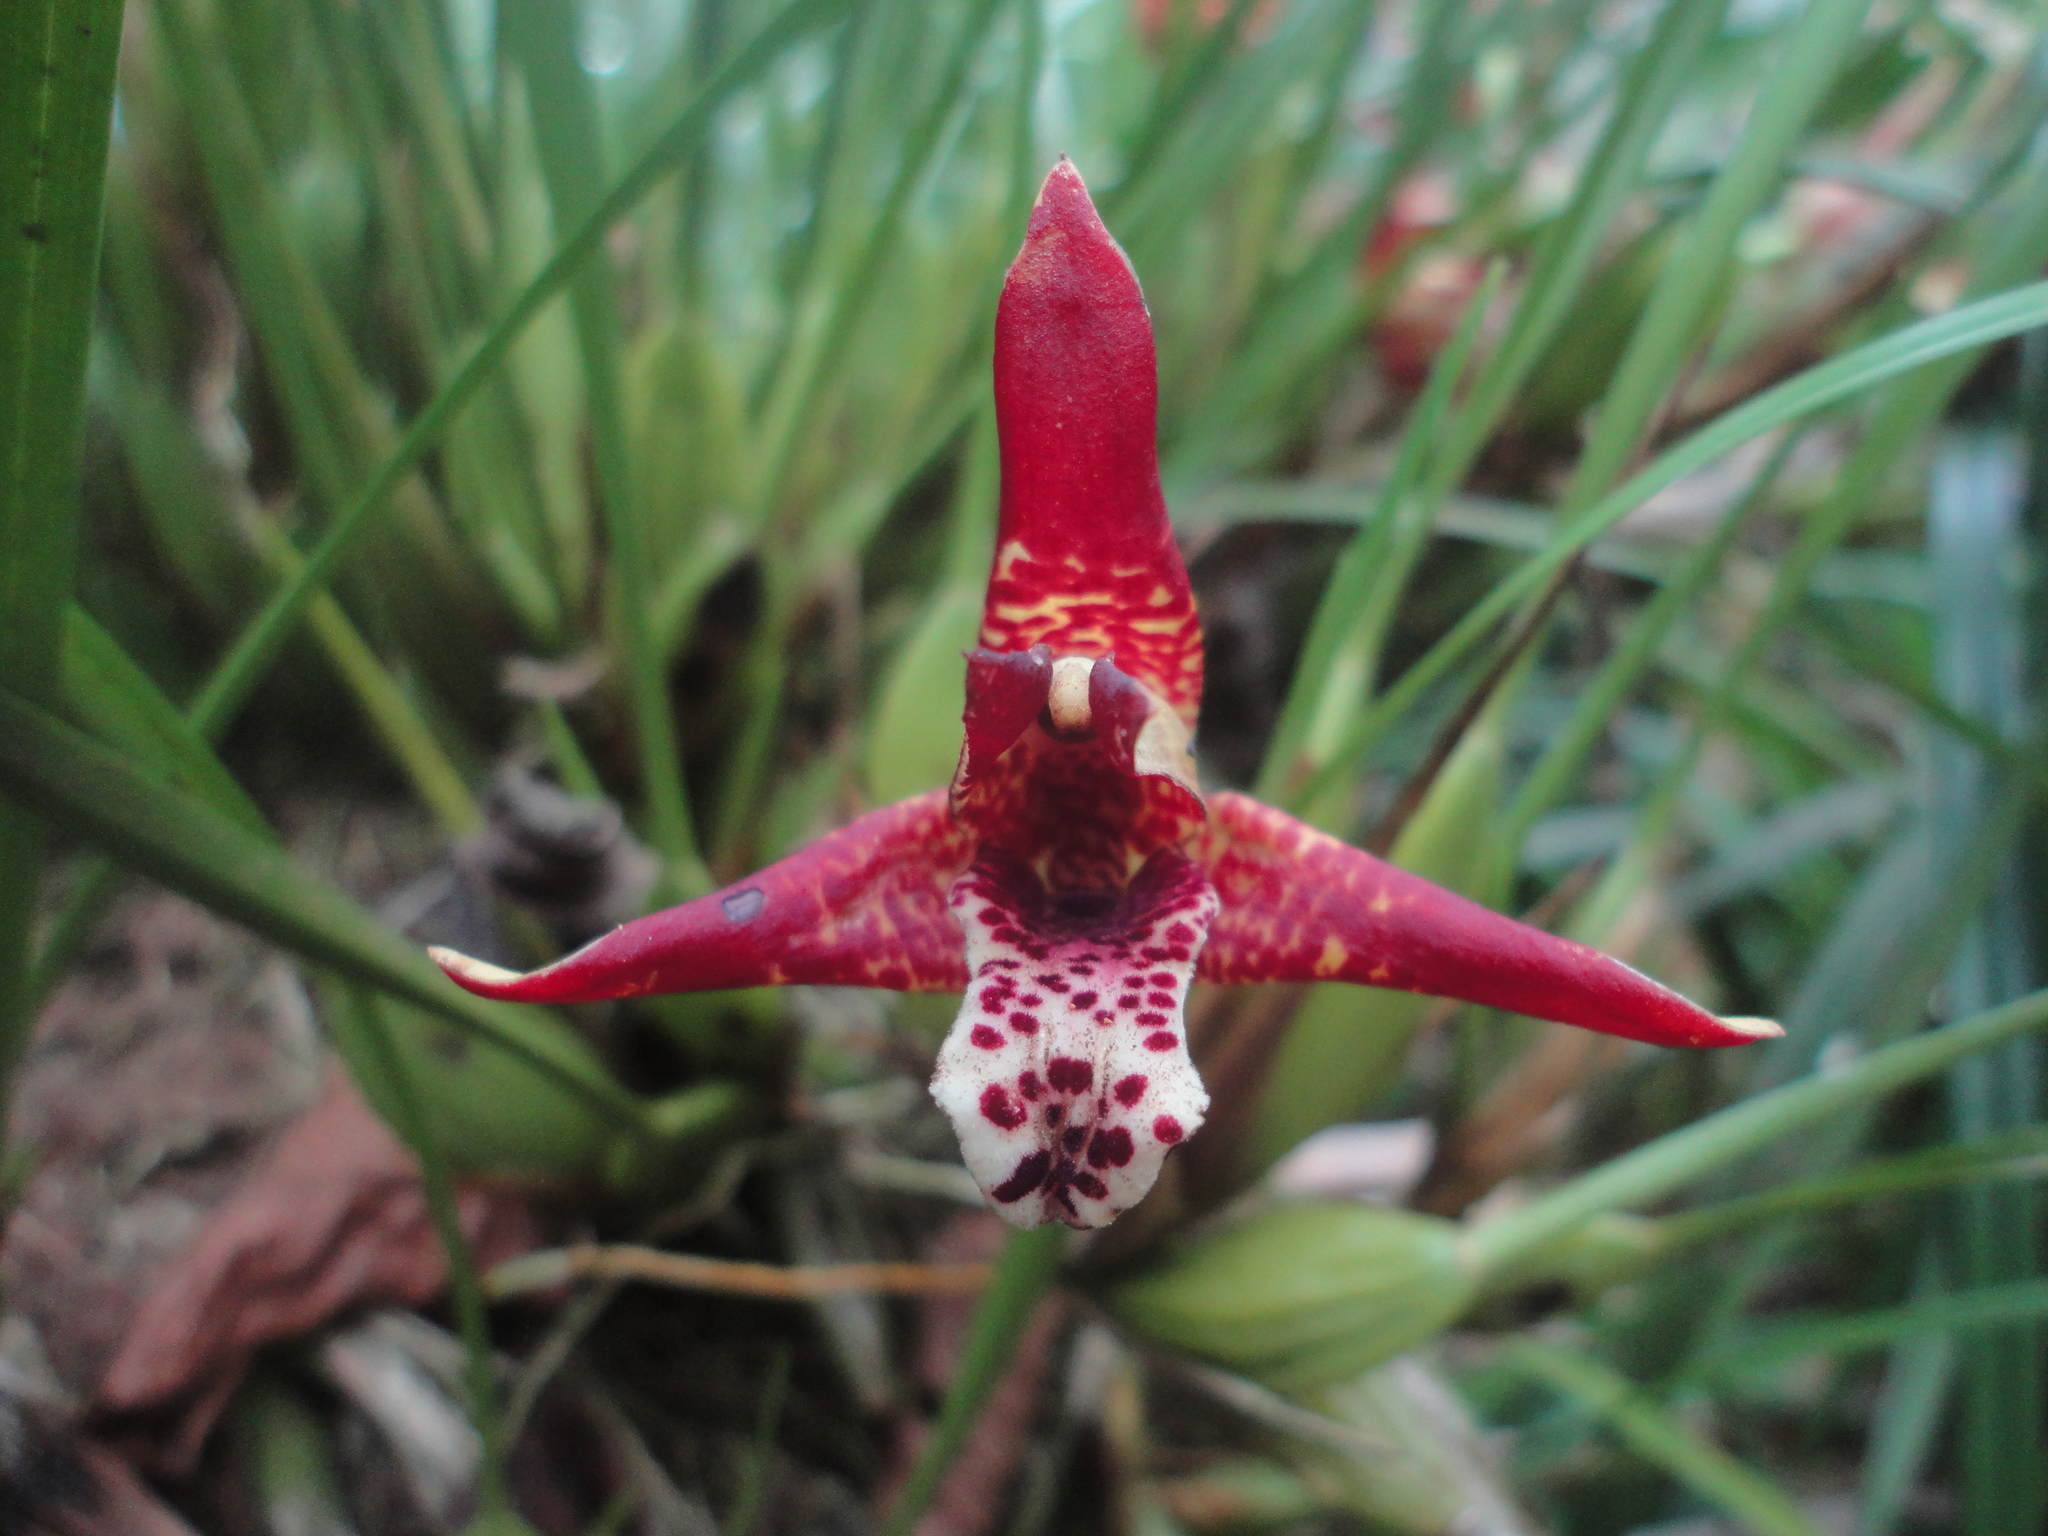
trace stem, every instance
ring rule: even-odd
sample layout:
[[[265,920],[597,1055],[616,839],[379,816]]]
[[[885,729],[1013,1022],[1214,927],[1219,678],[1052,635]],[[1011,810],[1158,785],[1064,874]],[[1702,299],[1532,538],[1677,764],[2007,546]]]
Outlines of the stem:
[[[979,1416],[986,1398],[1008,1365],[1019,1336],[1035,1306],[1050,1285],[1065,1247],[1066,1229],[1056,1224],[1011,1233],[973,1321],[960,1367],[950,1387],[937,1422],[882,1529],[881,1536],[910,1536]]]

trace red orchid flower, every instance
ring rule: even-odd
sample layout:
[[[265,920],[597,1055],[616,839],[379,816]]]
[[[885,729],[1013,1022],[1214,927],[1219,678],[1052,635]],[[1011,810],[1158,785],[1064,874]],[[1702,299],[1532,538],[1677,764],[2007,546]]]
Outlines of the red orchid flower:
[[[968,653],[964,745],[952,786],[876,810],[732,887],[625,925],[551,965],[521,976],[444,950],[434,956],[457,982],[484,996],[541,1003],[795,983],[966,993],[938,1060],[931,1091],[957,1128],[966,1164],[998,1211],[1015,1225],[1103,1226],[1145,1195],[1170,1149],[1199,1128],[1209,1101],[1186,1049],[1183,1010],[1190,982],[1345,981],[1451,997],[1662,1045],[1733,1046],[1778,1033],[1768,1021],[1718,1018],[1614,959],[1494,913],[1235,792],[1201,793],[1190,749],[1203,671],[1198,619],[1161,496],[1155,452],[1156,379],[1151,326],[1134,273],[1064,158],[1043,186],[999,308],[993,372],[1003,468],[998,541],[978,649]]]

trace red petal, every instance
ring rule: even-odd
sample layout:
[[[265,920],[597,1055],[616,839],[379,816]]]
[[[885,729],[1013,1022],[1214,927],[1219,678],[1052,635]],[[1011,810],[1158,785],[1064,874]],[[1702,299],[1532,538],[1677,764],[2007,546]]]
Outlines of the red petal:
[[[458,984],[485,996],[518,1001],[576,1002],[645,994],[789,984],[872,986],[911,991],[959,991],[966,985],[962,932],[946,905],[946,892],[972,855],[969,839],[951,822],[945,791],[934,791],[867,814],[757,874],[718,892],[626,924],[559,961],[523,976],[441,949],[433,956]]]
[[[1119,666],[1164,698],[1192,725],[1201,685],[1201,642],[1191,594],[1161,496],[1156,463],[1156,371],[1150,322],[1130,263],[1100,221],[1078,173],[1063,158],[1046,180],[1032,213],[1023,247],[1007,278],[997,319],[993,372],[1003,471],[998,546],[980,639],[989,649],[1014,652],[1044,642],[1057,655],[1117,656]]]
[[[979,648],[966,654],[967,672],[965,685],[963,782],[979,779],[993,769],[997,760],[1036,720],[1045,707],[1053,675],[1051,653],[1042,644],[1024,652],[1004,653]]]
[[[1215,982],[1339,980],[1455,998],[1662,1046],[1744,1045],[1782,1032],[1768,1020],[1717,1017],[1626,965],[1586,945],[1533,929],[1394,867],[1245,796],[1225,792],[1211,797],[1211,830],[1203,858],[1223,905],[1201,957],[1200,978]]]

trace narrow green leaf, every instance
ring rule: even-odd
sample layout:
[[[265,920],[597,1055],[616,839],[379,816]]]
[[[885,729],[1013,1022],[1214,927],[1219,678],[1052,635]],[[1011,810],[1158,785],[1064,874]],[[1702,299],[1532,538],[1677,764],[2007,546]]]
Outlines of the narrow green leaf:
[[[1480,644],[1494,626],[1592,540],[1659,490],[1749,440],[1866,391],[1887,380],[1948,360],[2048,321],[2048,284],[2037,283],[2006,292],[1908,327],[1814,367],[1757,396],[1676,445],[1558,531],[1551,545],[1498,584],[1388,690],[1349,732],[1325,770],[1303,791],[1312,796],[1359,758],[1367,746]]]
[[[0,217],[0,616],[0,676],[44,704],[58,696],[61,618],[71,593],[77,522],[78,461],[87,352],[98,261],[102,199],[115,68],[121,29],[122,0],[12,0],[0,9]],[[20,808],[0,802],[0,866],[11,874],[0,886],[0,1097],[26,1039],[28,943],[38,890],[41,833]]]
[[[307,622],[325,655],[428,810],[450,836],[465,837],[482,830],[484,815],[459,771],[450,760],[412,698],[366,642],[336,599],[323,591],[307,605]],[[265,562],[282,584],[291,581],[303,567],[299,556],[281,530],[258,515],[253,517],[248,531]]]
[[[669,702],[665,658],[653,621],[653,559],[628,445],[621,388],[618,298],[608,261],[584,262],[569,284],[578,338],[599,496],[609,547],[608,575],[617,596],[615,607],[651,839],[670,867],[668,883],[679,894],[694,895],[710,887],[685,794],[681,755]],[[500,8],[500,42],[520,68],[558,236],[588,220],[596,206],[604,159],[593,86],[576,53],[577,12],[550,0],[509,0]]]
[[[1561,502],[1564,514],[1572,514],[1607,490],[1637,449],[1653,417],[1668,396],[1718,297],[1724,292],[1740,232],[1779,185],[1796,142],[1841,68],[1871,0],[1812,0],[1773,51],[1775,62],[1744,120],[1742,136],[1716,176],[1701,207],[1682,226],[1615,372]]]
[[[908,1536],[917,1526],[941,1480],[973,1430],[989,1394],[1009,1364],[1016,1342],[1037,1304],[1052,1283],[1066,1245],[1067,1230],[1055,1223],[1030,1230],[1010,1232],[988,1288],[983,1291],[938,1419],[881,1527],[882,1536]]]
[[[1496,262],[1467,308],[1451,341],[1433,365],[1427,385],[1403,429],[1391,471],[1372,506],[1338,560],[1320,598],[1254,789],[1262,798],[1288,804],[1292,787],[1329,760],[1329,750],[1362,708],[1374,684],[1373,668],[1391,621],[1394,589],[1379,580],[1384,561],[1409,562],[1431,531],[1430,508],[1415,504],[1414,493],[1439,437],[1488,310],[1504,276],[1505,266]]]
[[[330,1027],[351,1032],[362,1052],[376,1061],[394,1115],[393,1127],[419,1163],[428,1209],[447,1264],[450,1293],[468,1360],[468,1413],[482,1443],[482,1461],[477,1475],[476,1498],[485,1519],[511,1511],[505,1477],[507,1448],[502,1436],[496,1361],[479,1273],[462,1224],[448,1160],[399,1049],[393,1029],[381,1012],[381,999],[359,982],[340,986],[340,1006],[329,1009]]]
[[[302,873],[277,846],[153,771],[137,767],[10,689],[0,687],[0,790],[103,847],[116,857],[288,949],[410,1001],[478,1038],[528,1062],[624,1129],[645,1128],[647,1108],[618,1085],[581,1040],[530,1010],[492,1004],[465,993],[444,977],[422,951],[338,891]]]
[[[1658,1466],[1757,1536],[1823,1536],[1822,1531],[1776,1482],[1738,1460],[1690,1428],[1617,1372],[1581,1353],[1522,1336],[1504,1351],[1503,1362],[1550,1386],[1605,1422],[1632,1450]]]
[[[792,0],[722,66],[568,237],[406,429],[397,445],[355,496],[333,518],[296,580],[275,594],[242,633],[193,706],[192,718],[204,733],[213,735],[243,701],[296,623],[312,593],[326,583],[359,534],[440,439],[449,423],[486,383],[519,336],[600,247],[606,234],[707,135],[719,108],[739,90],[755,81],[792,43],[839,18],[855,0]]]
[[[2023,531],[2027,489],[2025,451],[2017,433],[1956,428],[1940,437],[1930,487],[1926,534],[1934,619],[1934,669],[1941,691],[1958,710],[2020,735],[2031,711],[2024,660],[2034,651],[2022,593],[2010,577],[2031,555]],[[2040,1428],[2045,1383],[2031,1327],[1965,1341],[1960,1351],[1958,1451],[1967,1531],[1979,1536],[2039,1527],[2048,1495]],[[1993,878],[1986,900],[1964,932],[1943,986],[1952,1008],[1966,1012],[2012,999],[2036,984],[2029,935],[2037,915],[2020,861],[2011,857]],[[2025,1185],[1961,1190],[1953,1203],[1957,1235],[1951,1273],[1958,1292],[2032,1280],[2040,1273],[2039,1194]],[[2043,1069],[2038,1042],[2020,1039],[1991,1055],[1960,1063],[1949,1073],[1949,1098],[1957,1135],[1977,1137],[2039,1121]],[[1933,814],[1947,837],[1981,819],[1991,786],[1984,761],[1966,744],[1944,739],[1933,746]]]
[[[1857,1536],[1890,1536],[1902,1523],[1909,1498],[1942,1429],[1942,1410],[1948,1398],[1954,1370],[1954,1338],[1946,1332],[1910,1335],[1894,1347],[1872,1409],[1868,1445],[1860,1478]],[[1933,1243],[1924,1238],[1915,1276],[1915,1293],[1928,1294],[1942,1279],[1940,1257]]]
[[[206,742],[110,635],[80,606],[71,603],[64,614],[62,710],[72,722],[135,761],[145,762],[253,833],[269,837],[268,823]]]
[[[1827,1073],[1810,1076],[1754,1096],[1608,1162],[1512,1212],[1472,1228],[1465,1239],[1471,1259],[1483,1269],[1506,1264],[1566,1234],[1597,1215],[1648,1203],[1710,1171],[1722,1168],[1792,1132],[1848,1110],[1867,1106],[1896,1088],[1947,1068],[1955,1062],[2048,1025],[2048,990],[1936,1030],[1893,1043]]]
[[[1506,810],[1503,838],[1511,853],[1519,851],[1536,819],[1557,804],[1632,688],[1638,683],[1674,625],[1712,580],[1743,524],[1774,483],[1797,439],[1787,436],[1741,498],[1731,504],[1712,533],[1694,545],[1589,685],[1579,691],[1567,721],[1552,734]]]
[[[1988,1137],[1860,1163],[1842,1172],[1806,1179],[1661,1219],[1658,1224],[1661,1239],[1672,1243],[1691,1243],[1787,1215],[1811,1213],[1847,1204],[1981,1181],[2035,1179],[2048,1176],[2048,1127],[2037,1126],[2000,1136]]]
[[[1636,192],[1651,149],[1726,10],[1720,0],[1676,0],[1657,14],[1652,34],[1630,66],[1601,139],[1576,182],[1572,199],[1547,229],[1531,259],[1529,277],[1508,329],[1448,432],[1447,446],[1433,467],[1428,498],[1433,501],[1464,480],[1470,466],[1566,318],[1625,199]]]
[[[1855,1353],[1887,1347],[1914,1336],[2036,1324],[2048,1316],[2048,1280],[2035,1279],[1950,1292],[1922,1302],[1839,1317],[1774,1323],[1701,1362],[1699,1369],[1722,1378],[1750,1374],[1806,1355]]]

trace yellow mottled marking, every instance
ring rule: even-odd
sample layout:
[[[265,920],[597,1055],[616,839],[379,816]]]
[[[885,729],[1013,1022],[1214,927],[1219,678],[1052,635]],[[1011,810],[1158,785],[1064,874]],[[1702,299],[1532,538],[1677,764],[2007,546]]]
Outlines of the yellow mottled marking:
[[[1345,946],[1333,935],[1325,938],[1322,950],[1312,969],[1316,977],[1332,977],[1340,972],[1348,956]]]
[[[1388,891],[1385,887],[1381,887],[1372,900],[1369,910],[1375,915],[1383,915],[1392,910],[1393,902]]]

